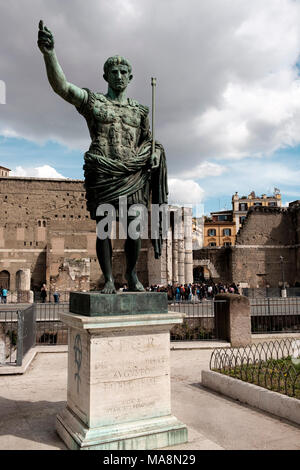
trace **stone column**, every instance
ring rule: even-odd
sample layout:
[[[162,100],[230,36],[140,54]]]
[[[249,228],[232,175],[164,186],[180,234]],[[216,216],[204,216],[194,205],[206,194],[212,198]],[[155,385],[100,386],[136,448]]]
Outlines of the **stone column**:
[[[186,207],[182,210],[184,210],[184,241],[185,259],[184,264],[185,264],[184,268],[185,272],[185,283],[193,283],[193,261],[192,238],[192,209]]]
[[[187,428],[171,412],[170,363],[170,330],[174,325],[182,323],[183,314],[168,311],[167,295],[163,293],[123,293],[115,295],[108,295],[96,293],[70,293],[70,313],[61,315],[62,320],[69,327],[67,406],[65,410],[57,416],[56,426],[57,432],[70,449],[87,450],[139,450],[156,449],[187,442]]]
[[[249,299],[245,296],[234,294],[218,294],[215,298],[214,306],[216,335],[219,339],[223,339],[229,341],[232,347],[242,347],[251,344],[251,320]]]
[[[172,244],[172,276],[173,274],[172,284],[177,284],[178,282],[178,240],[173,237]]]
[[[184,230],[182,217],[182,213],[183,209],[181,208],[177,211],[180,211],[180,221],[178,217],[178,223],[177,221],[178,227],[178,283],[180,284],[184,284],[185,282],[185,256],[184,235]]]
[[[169,228],[168,233],[168,238],[169,239],[165,240],[166,246],[166,252],[167,256],[166,263],[166,272],[167,284],[171,284],[172,283],[173,275],[173,262],[172,258],[173,254],[172,245],[172,230],[173,229]]]

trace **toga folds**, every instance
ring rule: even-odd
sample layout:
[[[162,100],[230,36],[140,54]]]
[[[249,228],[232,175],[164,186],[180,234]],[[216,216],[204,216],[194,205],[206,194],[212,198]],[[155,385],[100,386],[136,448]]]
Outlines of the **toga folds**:
[[[92,219],[96,219],[96,209],[101,204],[112,204],[117,211],[120,197],[126,196],[128,207],[133,204],[142,204],[149,208],[150,199],[153,204],[167,204],[168,200],[167,170],[165,153],[161,143],[155,142],[155,148],[160,150],[161,154],[159,167],[151,172],[149,161],[152,151],[152,140],[149,128],[148,109],[135,101],[128,99],[128,104],[122,105],[112,102],[105,96],[99,93],[94,93],[87,89],[88,99],[77,109],[86,119],[92,141],[90,148],[84,155],[84,171],[87,207]],[[161,257],[162,235],[160,219],[159,236],[152,240],[156,259]],[[133,138],[125,140],[124,136],[131,132]]]

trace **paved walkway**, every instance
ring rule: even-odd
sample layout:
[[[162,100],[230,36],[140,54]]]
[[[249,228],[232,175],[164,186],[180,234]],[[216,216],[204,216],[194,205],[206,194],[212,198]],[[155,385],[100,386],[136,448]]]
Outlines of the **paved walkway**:
[[[279,449],[300,449],[300,428],[268,414],[251,408],[205,389],[201,385],[201,369],[207,369],[211,350],[192,349],[188,350],[171,350],[172,397],[172,413],[188,426],[190,443],[177,447],[179,449]],[[24,375],[0,376],[0,450],[37,450],[66,449],[55,431],[55,416],[66,406],[67,390],[67,352],[52,353],[38,353]]]

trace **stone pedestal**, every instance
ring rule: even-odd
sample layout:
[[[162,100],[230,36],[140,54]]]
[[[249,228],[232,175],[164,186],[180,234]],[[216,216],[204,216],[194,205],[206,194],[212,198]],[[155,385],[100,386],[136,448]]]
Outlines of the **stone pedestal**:
[[[73,312],[60,315],[69,328],[68,385],[67,407],[57,418],[57,432],[70,449],[106,450],[155,449],[187,442],[187,430],[185,425],[180,422],[171,414],[170,385],[170,348],[169,331],[174,325],[182,322],[182,314],[173,312],[168,314],[167,295],[159,293],[123,293],[112,295],[89,293],[71,293],[70,307]],[[81,308],[82,314],[77,313]]]

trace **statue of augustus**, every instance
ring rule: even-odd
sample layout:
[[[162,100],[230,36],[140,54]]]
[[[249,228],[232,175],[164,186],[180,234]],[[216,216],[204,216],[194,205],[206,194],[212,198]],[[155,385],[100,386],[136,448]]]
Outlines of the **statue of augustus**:
[[[54,38],[50,30],[39,21],[38,46],[43,54],[49,83],[55,92],[68,102],[75,106],[77,110],[86,120],[91,139],[89,150],[84,155],[84,171],[87,205],[91,218],[99,222],[100,218],[97,214],[98,205],[110,203],[116,208],[117,217],[119,198],[126,196],[128,210],[132,204],[142,204],[148,207],[151,195],[152,204],[166,204],[168,191],[166,162],[163,146],[157,142],[152,142],[149,126],[149,109],[136,101],[126,97],[127,86],[133,78],[131,65],[124,57],[117,55],[109,58],[104,65],[104,78],[108,84],[108,89],[106,94],[91,91],[87,88],[80,88],[68,82],[57,59],[54,48]],[[128,234],[125,242],[126,266],[126,276],[129,291],[143,291],[144,289],[136,274],[136,266],[141,247],[141,238],[133,239]],[[103,293],[116,293],[112,272],[112,247],[110,238],[101,239],[97,236],[96,249],[97,255],[105,280]],[[152,241],[156,258],[160,258],[162,241],[160,236]],[[128,215],[128,224],[133,219]]]

